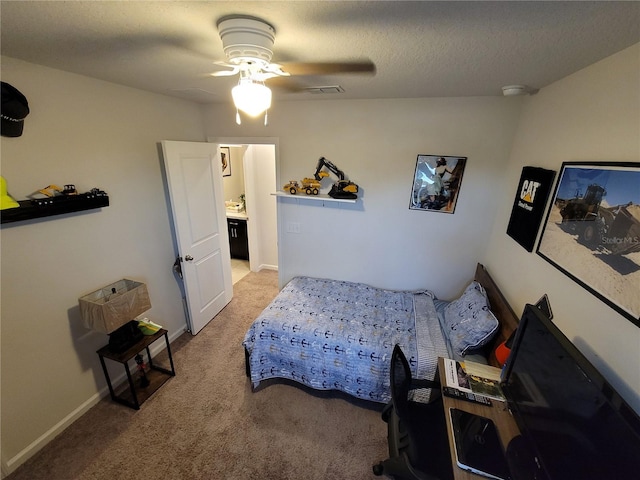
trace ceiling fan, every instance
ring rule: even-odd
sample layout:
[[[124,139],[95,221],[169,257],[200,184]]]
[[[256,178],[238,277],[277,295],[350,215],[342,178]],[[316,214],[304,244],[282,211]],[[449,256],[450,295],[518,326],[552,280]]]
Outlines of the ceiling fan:
[[[375,65],[370,61],[326,63],[271,63],[276,31],[273,26],[261,19],[248,16],[233,15],[221,18],[217,24],[227,62],[215,62],[215,64],[229,69],[210,73],[215,77],[239,75],[238,85],[231,90],[236,108],[252,116],[256,116],[267,111],[271,103],[271,90],[265,85],[266,81],[290,92],[303,91],[304,87],[287,79],[292,76],[362,73],[375,73]],[[240,125],[240,117],[237,111],[236,122]],[[265,126],[267,123],[267,117],[265,113]]]

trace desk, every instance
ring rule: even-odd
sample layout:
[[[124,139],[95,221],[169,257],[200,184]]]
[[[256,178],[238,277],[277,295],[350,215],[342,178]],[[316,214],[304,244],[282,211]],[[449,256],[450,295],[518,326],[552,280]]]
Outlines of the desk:
[[[455,448],[453,441],[452,427],[449,412],[449,408],[456,408],[489,418],[495,423],[503,448],[506,448],[511,439],[518,435],[519,431],[514,419],[508,410],[506,402],[491,400],[494,406],[486,406],[445,396],[443,395],[443,403],[445,414],[451,459],[453,467],[453,476],[454,480],[477,480],[486,477],[482,477],[459,468],[456,463]],[[444,358],[439,358],[438,365],[441,385],[446,385],[444,362]]]
[[[167,381],[170,377],[175,376],[175,371],[166,329],[161,329],[153,335],[145,336],[136,344],[124,352],[116,353],[111,351],[108,345],[97,351],[110,393],[113,400],[135,409],[139,409],[141,404],[146,400]],[[150,384],[145,388],[134,382],[128,363],[132,359],[142,350],[146,350],[148,370],[144,369]],[[116,393],[113,386],[104,360],[106,358],[124,365],[128,382],[128,390],[125,386],[122,392]],[[149,348],[150,344],[163,337],[165,339],[168,357],[170,365],[170,370],[153,364]]]

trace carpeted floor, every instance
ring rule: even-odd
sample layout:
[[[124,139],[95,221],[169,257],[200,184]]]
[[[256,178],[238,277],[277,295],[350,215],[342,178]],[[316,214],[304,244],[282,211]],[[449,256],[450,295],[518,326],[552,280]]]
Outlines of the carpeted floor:
[[[357,480],[373,479],[372,465],[387,456],[386,425],[380,418],[381,405],[362,402],[338,393],[318,392],[279,382],[262,385],[253,393],[245,374],[244,355],[241,343],[248,326],[277,293],[277,272],[263,271],[249,274],[234,285],[234,298],[216,318],[196,336],[186,333],[173,342],[172,351],[177,374],[136,411],[105,399],[84,415],[31,459],[8,476],[6,480],[163,479]]]

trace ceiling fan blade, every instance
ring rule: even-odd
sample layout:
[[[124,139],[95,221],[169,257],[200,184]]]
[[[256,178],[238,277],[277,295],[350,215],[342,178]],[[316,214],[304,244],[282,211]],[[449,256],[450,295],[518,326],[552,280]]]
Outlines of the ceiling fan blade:
[[[227,68],[229,68],[232,70],[222,70],[210,73],[210,76],[218,77],[231,76],[235,75],[239,73],[240,69],[239,65],[236,65],[220,61],[215,61],[217,62],[212,62],[216,65]]]
[[[289,93],[296,93],[300,92],[305,91],[307,87],[296,82],[290,77],[282,76],[275,76],[270,78],[266,82],[267,86]]]
[[[282,70],[282,66],[279,64],[274,63],[270,63],[263,67],[263,70],[271,75],[271,76],[267,78],[270,78],[277,75],[280,76],[288,76],[291,74]]]
[[[343,62],[321,63],[294,62],[281,64],[283,70],[292,75],[302,76],[339,74],[366,73],[374,74],[377,71],[374,63],[370,61],[360,61],[358,62]]]
[[[219,77],[232,76],[237,74],[239,72],[236,70],[230,70],[228,71],[224,70],[226,71],[223,71],[213,72],[208,75],[215,77]]]
[[[276,73],[266,72],[257,72],[251,76],[252,79],[257,81],[264,82],[267,80],[280,76]]]

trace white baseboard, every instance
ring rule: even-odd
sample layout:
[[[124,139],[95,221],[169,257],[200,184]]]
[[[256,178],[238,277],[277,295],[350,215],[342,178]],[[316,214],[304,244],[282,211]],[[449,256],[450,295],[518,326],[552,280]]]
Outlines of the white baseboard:
[[[68,415],[46,432],[12,458],[6,461],[2,461],[2,469],[0,478],[3,478],[11,473],[41,450],[45,446],[74,422],[99,402],[103,398],[109,395],[108,387],[106,386],[93,395],[75,409]],[[166,348],[166,343],[157,341],[150,348],[152,357]],[[126,373],[123,373],[111,382],[115,385],[119,385],[126,379]],[[186,330],[180,330],[169,336],[169,343],[171,343],[178,337],[183,334]]]
[[[277,271],[279,266],[275,265],[261,264],[258,268],[257,272],[258,271],[265,270],[272,270]]]
[[[86,401],[46,432],[25,448],[12,458],[6,461],[7,474],[9,474],[16,470],[21,465],[28,460],[38,452],[52,440],[92,407],[96,405],[101,399],[109,393],[107,387],[93,395]]]

